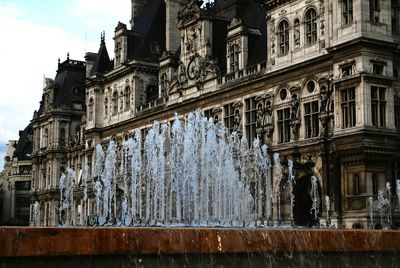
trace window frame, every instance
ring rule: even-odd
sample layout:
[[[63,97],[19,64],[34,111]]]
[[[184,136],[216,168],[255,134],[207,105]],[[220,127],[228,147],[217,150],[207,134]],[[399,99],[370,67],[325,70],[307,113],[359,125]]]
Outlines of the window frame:
[[[289,35],[289,23],[287,19],[285,19],[281,21],[278,26],[278,38],[279,52],[279,56],[283,56],[288,55],[290,46],[289,45],[290,38]]]
[[[357,118],[356,117],[356,91],[355,93],[356,88],[354,87],[348,87],[350,88],[341,89],[340,91],[340,95],[342,118],[342,129],[351,128],[351,127],[355,127]]]
[[[353,0],[343,0],[342,5],[342,25],[349,25],[353,23],[354,14],[353,13]]]
[[[289,107],[285,107],[276,111],[277,115],[278,138],[278,143],[286,143],[291,141],[291,130],[290,126],[291,118],[291,108]]]
[[[320,133],[319,126],[319,102],[320,101],[316,100],[315,101],[311,101],[303,104],[304,112],[304,119],[305,137],[306,139],[311,138],[318,137]]]
[[[305,26],[305,34],[306,44],[309,45],[315,44],[318,40],[318,36],[317,13],[315,9],[311,8],[306,11],[305,16],[304,24]]]

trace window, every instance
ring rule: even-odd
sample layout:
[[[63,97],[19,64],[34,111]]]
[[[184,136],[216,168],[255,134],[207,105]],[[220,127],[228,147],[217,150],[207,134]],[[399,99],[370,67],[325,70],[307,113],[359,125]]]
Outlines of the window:
[[[107,116],[108,114],[108,98],[105,98],[104,105],[104,116]]]
[[[348,25],[352,23],[353,21],[353,0],[343,0],[342,12],[343,14],[343,23],[344,25]]]
[[[385,94],[386,88],[374,86],[372,86],[371,89],[371,107],[372,125],[375,126],[384,127],[386,122],[386,107]]]
[[[396,129],[400,129],[400,103],[399,105],[398,103],[394,105],[394,111],[395,125]]]
[[[356,122],[355,99],[355,88],[349,88],[341,91],[341,98],[342,118],[342,128],[347,128],[354,127]]]
[[[130,99],[131,97],[130,88],[128,85],[125,89],[124,100],[125,98],[125,110],[129,110],[130,108]]]
[[[167,95],[168,85],[168,78],[166,73],[163,73],[160,78],[161,95],[163,97]]]
[[[65,128],[61,128],[60,131],[60,146],[63,147],[66,145],[66,133]]]
[[[279,95],[281,100],[284,101],[287,97],[287,91],[284,87],[282,90],[281,88]]]
[[[287,55],[289,51],[289,26],[288,21],[285,20],[280,23],[278,28],[279,48],[279,54],[282,55]]]
[[[383,65],[381,64],[373,64],[373,74],[382,75],[383,73]]]
[[[89,121],[93,121],[93,109],[94,103],[93,98],[91,98],[89,99],[88,110],[88,119]]]
[[[317,137],[319,134],[319,105],[318,101],[312,101],[314,102],[305,103],[304,106],[304,113],[305,133],[305,137],[308,138]]]
[[[309,9],[306,14],[305,18],[306,32],[306,36],[307,44],[312,44],[316,42],[317,40],[317,22],[316,13],[315,9]]]
[[[310,93],[314,92],[315,88],[315,82],[311,80],[307,82],[307,91]]]
[[[353,194],[355,195],[359,195],[360,193],[360,178],[358,174],[357,173],[353,175]]]
[[[393,0],[391,1],[392,13],[392,33],[394,34],[398,34],[400,31],[400,0]]]
[[[373,195],[377,195],[378,193],[379,187],[378,178],[377,174],[372,174],[372,191]]]
[[[229,133],[232,133],[234,128],[234,110],[233,103],[225,105],[224,106],[224,122],[225,126],[229,131]]]
[[[49,132],[48,128],[46,128],[44,129],[43,142],[43,146],[46,147],[48,146],[49,138]]]
[[[118,93],[116,90],[113,94],[112,104],[113,106],[113,115],[116,115],[118,112]]]
[[[249,146],[252,146],[253,142],[253,140],[257,137],[256,130],[256,120],[257,112],[255,98],[253,97],[245,100],[245,109],[246,107],[245,114],[245,122],[246,136],[248,140],[249,144]]]
[[[379,23],[380,3],[379,5],[379,1],[381,0],[371,0],[369,1],[370,7],[370,22],[375,23]]]
[[[290,130],[290,108],[285,108],[277,111],[277,115],[278,121],[277,119],[278,131],[279,138],[278,142],[280,143],[289,142],[291,137],[290,136],[291,131]]]
[[[234,72],[238,70],[239,70],[239,46],[236,44],[234,44],[230,46],[229,54],[230,56],[230,72]]]
[[[352,65],[348,65],[341,67],[341,69],[342,77],[351,76],[352,74]]]
[[[158,99],[158,87],[154,85],[150,85],[147,87],[146,94],[146,102],[148,103],[154,101]]]

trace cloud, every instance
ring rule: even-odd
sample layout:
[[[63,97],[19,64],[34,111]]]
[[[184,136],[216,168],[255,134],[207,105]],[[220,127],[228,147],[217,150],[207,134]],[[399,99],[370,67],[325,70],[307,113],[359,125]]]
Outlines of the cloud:
[[[0,56],[2,63],[0,66],[0,72],[2,76],[2,83],[0,103],[0,140],[5,141],[18,138],[18,131],[24,129],[29,123],[32,117],[34,110],[38,109],[41,98],[43,86],[43,76],[54,77],[57,66],[57,58],[61,56],[64,60],[68,51],[70,52],[71,58],[81,60],[84,58],[85,48],[85,40],[72,36],[62,29],[56,27],[35,23],[23,10],[10,6],[2,6],[0,3],[0,30],[3,38],[0,44]],[[96,47],[96,43],[93,42],[89,45]]]

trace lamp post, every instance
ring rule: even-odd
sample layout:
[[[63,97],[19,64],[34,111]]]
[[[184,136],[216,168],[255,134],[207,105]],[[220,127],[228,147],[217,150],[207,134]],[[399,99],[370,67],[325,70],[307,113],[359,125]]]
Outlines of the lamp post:
[[[331,76],[327,81],[327,88],[321,88],[321,96],[320,119],[323,128],[323,132],[321,136],[322,140],[322,147],[323,145],[322,155],[324,170],[324,175],[326,183],[325,186],[326,191],[326,195],[332,200],[331,195],[331,190],[333,182],[331,181],[330,174],[330,150],[329,148],[330,144],[330,140],[332,136],[332,133],[330,128],[330,124],[333,116],[333,112],[331,106],[331,101],[333,93],[334,86],[334,82],[335,78]]]

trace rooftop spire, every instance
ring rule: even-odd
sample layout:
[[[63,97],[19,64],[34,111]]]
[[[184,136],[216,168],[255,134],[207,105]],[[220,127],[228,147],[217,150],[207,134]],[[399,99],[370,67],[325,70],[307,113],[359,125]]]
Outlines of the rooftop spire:
[[[101,32],[101,44],[104,44],[105,42],[105,31]]]

